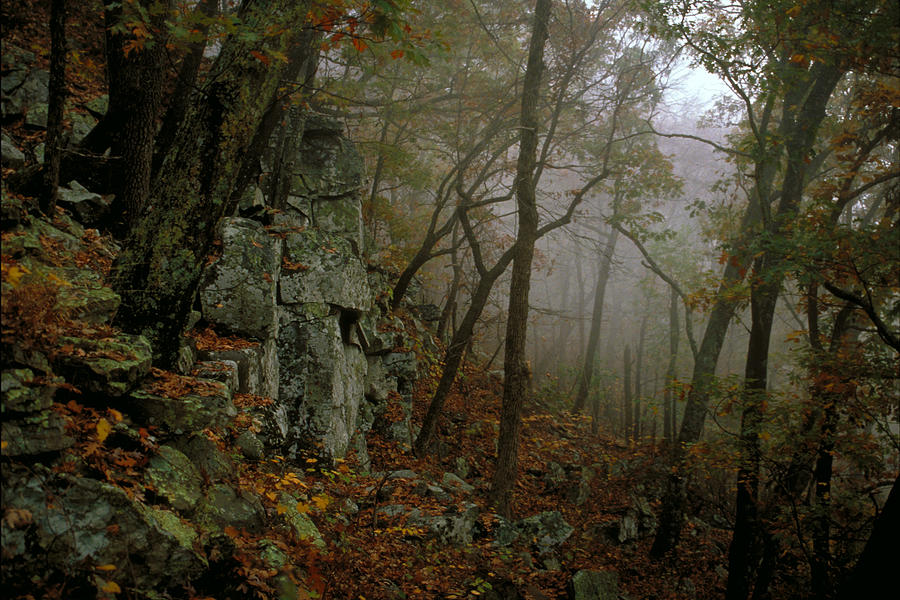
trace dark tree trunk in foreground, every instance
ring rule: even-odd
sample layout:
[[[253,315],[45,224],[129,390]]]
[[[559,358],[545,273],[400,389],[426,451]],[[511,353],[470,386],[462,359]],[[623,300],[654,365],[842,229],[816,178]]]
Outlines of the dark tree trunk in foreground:
[[[600,257],[597,283],[596,283],[590,329],[584,357],[584,362],[578,382],[578,388],[574,402],[573,410],[579,412],[584,409],[591,385],[600,336],[606,287],[610,275],[611,265],[619,232],[615,229],[611,229],[605,246]]]
[[[874,524],[872,532],[859,559],[846,582],[841,587],[838,596],[838,600],[854,600],[864,598],[881,598],[897,587],[897,558],[900,554],[900,475],[895,480],[888,499]]]
[[[673,447],[672,458],[672,470],[667,480],[662,502],[659,526],[650,555],[658,559],[677,546],[683,525],[687,490],[686,460],[688,446],[699,441],[706,416],[710,393],[714,383],[716,367],[725,337],[738,301],[732,291],[743,281],[744,262],[736,258],[726,264],[716,299],[695,359],[690,389],[678,437]],[[745,231],[755,226],[760,221],[760,213],[752,202],[743,219],[742,227]]]
[[[109,148],[114,161],[115,176],[111,176],[112,188],[124,212],[124,222],[133,227],[140,216],[150,191],[157,118],[161,110],[166,52],[165,19],[168,11],[150,11],[151,0],[141,0],[140,6],[152,16],[147,26],[151,37],[146,40],[129,32],[121,32],[122,21],[130,16],[123,14],[123,4],[106,0],[104,4],[106,24],[106,49],[109,102],[107,113],[82,143],[85,148],[99,154]]]
[[[729,554],[729,575],[726,592],[727,600],[745,600],[753,585],[759,528],[758,519],[758,496],[761,455],[759,435],[766,409],[769,344],[776,303],[784,278],[781,255],[777,251],[767,250],[755,261],[754,276],[759,283],[751,291],[751,329],[746,362],[740,437],[741,452],[737,483],[735,526]],[[811,69],[787,67],[781,131],[785,134],[786,167],[778,205],[766,228],[771,240],[777,240],[794,217],[805,187],[810,154],[820,124],[824,118],[826,105],[843,73],[835,66],[816,63]]]
[[[41,210],[52,220],[56,210],[62,148],[64,110],[66,95],[66,80],[65,73],[67,49],[65,33],[66,9],[66,0],[51,0],[50,23],[51,47],[47,129],[45,144],[45,155],[42,188],[40,203]]]
[[[545,43],[549,35],[551,0],[537,0],[522,93],[521,131],[515,188],[517,201],[518,227],[513,263],[507,324],[504,366],[504,389],[498,445],[498,460],[492,484],[491,497],[500,514],[510,516],[511,491],[517,477],[519,432],[521,421],[521,411],[529,388],[530,372],[526,360],[526,343],[529,293],[534,246],[538,235],[538,216],[536,203],[534,174],[537,150],[538,106]]]
[[[192,305],[193,294],[214,239],[216,225],[221,217],[234,213],[235,205],[230,199],[238,168],[262,117],[281,85],[287,65],[277,59],[267,66],[253,56],[250,51],[287,51],[299,34],[290,31],[304,22],[305,6],[286,0],[267,0],[253,3],[241,16],[247,27],[262,27],[278,14],[288,26],[279,36],[267,36],[263,42],[251,42],[236,36],[225,42],[204,88],[201,101],[191,106],[168,157],[163,162],[151,196],[152,201],[127,239],[111,273],[111,283],[123,298],[116,322],[126,330],[147,335],[154,347],[155,362],[170,366],[176,358],[183,326]]]

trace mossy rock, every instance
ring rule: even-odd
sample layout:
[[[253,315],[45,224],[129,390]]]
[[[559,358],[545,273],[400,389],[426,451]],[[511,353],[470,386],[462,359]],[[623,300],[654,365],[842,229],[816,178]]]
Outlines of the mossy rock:
[[[150,424],[160,426],[172,433],[183,434],[199,431],[209,427],[225,427],[238,413],[233,403],[231,394],[227,386],[219,382],[203,380],[206,384],[206,395],[191,393],[176,397],[165,396],[142,389],[134,391],[130,394],[134,410]]]
[[[2,456],[13,456],[36,455],[52,452],[57,452],[70,447],[74,444],[74,439],[67,434],[68,419],[51,410],[38,411],[18,419],[11,419],[4,415],[0,437],[4,443],[2,451]]]
[[[159,446],[157,454],[150,458],[145,477],[155,488],[158,494],[166,498],[171,506],[179,511],[190,513],[196,506],[202,496],[202,479],[198,470],[188,457],[181,452],[168,445]]]
[[[120,397],[133,390],[150,371],[152,359],[152,350],[148,341],[142,336],[120,333],[112,337],[95,339],[60,336],[58,343],[61,350],[52,358],[52,364],[55,370],[83,392],[98,393],[114,397]]]
[[[0,404],[0,413],[6,414],[8,412],[30,413],[48,409],[52,404],[56,389],[53,383],[62,383],[62,378],[55,378],[51,382],[38,384],[34,383],[35,375],[31,369],[10,369],[2,371],[2,380],[0,380],[0,393],[2,393],[2,404]]]

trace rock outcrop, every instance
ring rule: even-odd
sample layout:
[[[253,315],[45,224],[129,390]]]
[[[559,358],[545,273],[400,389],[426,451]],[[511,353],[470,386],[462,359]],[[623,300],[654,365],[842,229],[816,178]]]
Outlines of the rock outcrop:
[[[276,138],[266,158],[270,174],[248,196],[243,212],[255,218],[232,217],[220,225],[221,253],[206,269],[199,292],[201,319],[217,329],[255,342],[255,347],[239,351],[199,352],[203,360],[235,360],[239,367],[238,390],[272,398],[273,404],[266,409],[259,437],[270,450],[293,459],[308,451],[333,459],[346,455],[356,435],[375,427],[391,402],[399,402],[405,419],[383,423],[394,438],[410,444],[412,440],[408,423],[411,386],[417,375],[417,362],[401,323],[388,319],[374,300],[384,282],[369,273],[361,251],[364,246],[360,196],[362,161],[352,144],[343,136],[341,123],[326,116],[293,114],[288,129],[297,139]]]

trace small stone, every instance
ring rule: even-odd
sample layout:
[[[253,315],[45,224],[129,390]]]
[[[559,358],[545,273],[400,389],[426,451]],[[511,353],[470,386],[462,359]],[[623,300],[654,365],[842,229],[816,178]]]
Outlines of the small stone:
[[[254,433],[249,430],[244,430],[235,440],[235,445],[241,452],[244,457],[253,460],[261,460],[265,457],[264,445]]]

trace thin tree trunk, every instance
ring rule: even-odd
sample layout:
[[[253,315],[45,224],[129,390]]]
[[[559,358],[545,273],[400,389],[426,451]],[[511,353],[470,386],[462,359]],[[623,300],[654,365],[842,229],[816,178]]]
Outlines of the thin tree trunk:
[[[623,361],[624,365],[623,392],[624,420],[624,431],[627,443],[634,439],[634,422],[632,390],[631,369],[632,359],[630,345],[625,345]]]
[[[521,130],[516,183],[515,181],[519,225],[515,245],[507,324],[504,366],[504,392],[501,410],[497,465],[492,483],[491,498],[499,513],[508,517],[511,511],[511,491],[517,476],[519,431],[521,423],[521,411],[529,388],[530,372],[525,358],[531,272],[535,242],[538,236],[538,218],[534,174],[537,149],[538,109],[545,43],[549,35],[551,0],[537,0],[522,93]]]
[[[648,315],[646,313],[641,322],[637,352],[635,362],[634,385],[634,413],[635,417],[634,426],[634,439],[639,440],[642,434],[642,396],[643,358],[647,319]]]
[[[678,295],[674,288],[670,288],[669,317],[669,359],[665,377],[664,388],[664,436],[666,443],[670,443],[674,440],[675,424],[675,412],[673,388],[676,380],[676,373],[677,357],[680,333],[678,302]]]
[[[573,410],[579,412],[583,410],[586,402],[592,381],[601,328],[606,287],[608,282],[619,230],[611,229],[599,263],[598,276],[595,289],[591,324],[584,356],[584,361],[579,380],[579,385],[574,402]]]
[[[512,252],[507,252],[493,269],[481,277],[471,300],[470,305],[459,326],[454,332],[444,357],[442,376],[433,395],[414,445],[414,451],[417,456],[423,456],[428,453],[436,435],[437,426],[444,404],[455,380],[466,347],[474,331],[474,327],[486,304],[494,283],[504,271],[512,260]]]
[[[66,77],[65,73],[67,52],[65,32],[66,12],[66,0],[51,0],[50,15],[51,52],[47,125],[42,192],[40,199],[40,206],[43,213],[52,220],[55,215],[57,201],[62,149],[64,108],[66,96]]]

